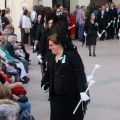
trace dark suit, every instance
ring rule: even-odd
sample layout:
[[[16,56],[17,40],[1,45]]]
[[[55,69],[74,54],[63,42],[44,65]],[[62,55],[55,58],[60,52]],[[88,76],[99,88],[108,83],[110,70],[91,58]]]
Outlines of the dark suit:
[[[54,73],[55,55],[51,54],[50,58],[48,62],[48,67],[46,72],[45,75],[42,80],[42,84],[40,85],[44,85],[47,82],[51,83],[50,84],[50,101],[51,113],[50,120],[83,120],[84,114],[83,115],[82,105],[80,105],[77,111],[74,115],[72,113],[80,99],[80,92],[81,92],[85,91],[87,86],[86,77],[84,70],[84,67],[81,59],[77,52],[70,51],[66,50],[67,51],[64,51],[63,55],[66,55],[66,58],[65,63],[60,63],[60,75],[59,75],[62,83],[62,87],[64,91],[64,93],[62,94],[55,94],[54,86],[56,86],[52,83],[54,83]],[[58,62],[60,62],[59,60]],[[84,107],[83,108],[84,110]]]
[[[21,59],[15,54],[14,46],[13,46],[9,41],[5,47],[6,47],[6,48],[9,52],[11,56],[19,60]]]
[[[8,51],[12,57],[16,58],[17,59],[21,61],[19,62],[22,62],[24,66],[27,73],[28,73],[28,61],[24,59],[19,58],[15,53],[14,47],[9,41],[6,46],[5,46]]]
[[[98,21],[99,27],[98,25],[99,28],[99,32],[101,33],[104,29],[105,31],[108,21],[109,21],[107,12],[105,10],[102,16],[102,11],[99,11],[98,14]],[[99,39],[104,40],[105,38],[105,33],[103,33],[101,38]]]
[[[108,8],[107,10],[106,8],[107,16],[107,21],[108,19],[107,23],[109,23],[111,22],[111,17],[110,8]],[[107,39],[110,39],[110,26],[106,29],[107,33]],[[108,25],[109,24],[107,24],[107,25]]]
[[[115,8],[111,9],[113,8],[110,8],[111,17],[111,21],[114,21],[115,19],[115,24],[113,23],[111,24],[110,29],[110,33],[112,40],[114,38],[115,28],[117,24],[116,25],[117,17],[118,17],[117,14],[117,9]]]
[[[66,55],[66,62],[62,64],[61,74],[61,78],[63,82],[63,87],[65,91],[65,94],[68,96],[72,96],[76,94],[80,94],[78,93],[82,92],[86,90],[87,81],[86,83],[86,76],[84,71],[84,67],[81,59],[77,52],[65,50],[64,55]],[[43,85],[48,82],[50,83],[50,97],[51,95],[51,98],[54,93],[53,92],[53,77],[54,73],[53,72],[53,68],[55,60],[55,56],[52,54],[51,53],[48,63],[47,71],[45,72],[45,76],[43,77],[41,85]]]

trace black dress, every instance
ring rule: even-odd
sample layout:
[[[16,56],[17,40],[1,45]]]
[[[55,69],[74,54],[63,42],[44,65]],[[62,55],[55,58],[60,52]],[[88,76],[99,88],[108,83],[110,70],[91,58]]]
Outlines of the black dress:
[[[97,26],[95,26],[95,23],[91,23],[90,21],[86,21],[85,28],[86,34],[87,32],[86,45],[96,45],[97,35]]]
[[[61,78],[61,74],[62,64],[60,59],[57,63],[55,61],[54,64],[53,72],[54,70],[53,83],[53,91],[54,95],[53,96],[50,100],[51,113],[50,120],[83,120],[84,114],[83,116],[82,107],[81,104],[77,111],[74,115],[72,113],[80,99],[80,95],[78,94],[77,94],[73,96],[69,96],[69,97],[65,94],[63,86],[63,82]]]

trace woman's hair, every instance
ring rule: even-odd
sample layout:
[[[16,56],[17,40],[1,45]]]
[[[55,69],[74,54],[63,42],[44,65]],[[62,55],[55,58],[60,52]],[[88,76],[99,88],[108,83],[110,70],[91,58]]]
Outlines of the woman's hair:
[[[7,41],[7,40],[5,36],[0,36],[0,39],[2,43],[2,45],[8,42]]]
[[[94,12],[90,12],[87,19],[89,22],[91,19],[92,14],[94,14]]]
[[[53,19],[55,15],[56,14],[52,11],[46,14],[46,21],[47,25],[49,20],[53,20]]]
[[[11,89],[4,85],[0,85],[0,99],[10,99],[11,97],[11,93],[12,95]],[[1,119],[0,118],[0,120],[1,120]]]
[[[1,17],[5,16],[5,10],[3,8],[2,12]]]
[[[0,10],[0,15],[1,13],[1,8]]]
[[[59,44],[57,40],[57,34],[55,33],[53,34],[48,37],[48,41],[51,41],[55,44]]]
[[[13,25],[8,25],[4,28],[10,30],[14,30],[14,29]]]
[[[6,15],[8,13],[10,13],[10,8],[6,8],[5,11]]]
[[[4,104],[0,105],[0,120],[15,120],[16,116],[17,110],[14,105],[10,104]]]
[[[29,14],[28,13],[28,10],[26,8],[23,13],[25,15]]]

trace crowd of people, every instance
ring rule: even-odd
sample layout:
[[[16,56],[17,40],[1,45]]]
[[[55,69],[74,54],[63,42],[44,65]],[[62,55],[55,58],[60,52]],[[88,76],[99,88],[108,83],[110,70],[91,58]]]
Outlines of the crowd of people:
[[[116,32],[117,34],[116,38],[120,37],[120,5],[115,6],[113,2],[107,3],[98,8],[94,4],[87,17],[85,11],[85,6],[81,6],[77,5],[75,11],[68,12],[62,5],[53,8],[41,6],[34,6],[31,12],[24,6],[20,15],[19,26],[21,33],[21,42],[17,41],[17,36],[14,32],[14,26],[12,22],[12,18],[10,16],[10,9],[6,7],[6,10],[0,10],[0,84],[0,118],[4,119],[9,120],[8,115],[10,115],[16,119],[16,114],[20,116],[24,110],[28,111],[30,113],[31,109],[31,105],[28,101],[28,99],[26,96],[26,91],[23,87],[23,85],[29,82],[30,78],[28,78],[27,74],[29,71],[30,59],[30,54],[25,50],[26,46],[31,45],[33,46],[33,52],[37,53],[38,61],[41,67],[41,72],[42,76],[41,85],[42,90],[45,92],[49,91],[49,95],[50,107],[51,111],[50,120],[83,120],[87,107],[89,99],[82,102],[79,107],[77,111],[74,115],[72,113],[76,105],[82,97],[81,93],[85,92],[88,85],[86,76],[85,71],[84,65],[75,45],[73,44],[72,40],[77,39],[81,41],[82,43],[87,45],[89,52],[89,56],[96,56],[95,50],[96,46],[97,38],[100,38],[100,40],[104,40],[106,35],[106,39],[113,39]],[[91,46],[93,46],[93,51],[91,51]],[[7,113],[2,115],[1,112]],[[89,93],[85,95],[89,97]],[[22,92],[19,91],[22,89]]]
[[[30,59],[29,60],[30,55],[26,50],[24,44],[23,44],[17,40],[17,36],[14,32],[14,26],[12,23],[12,19],[10,16],[10,10],[11,9],[7,8],[4,10],[0,10],[0,53],[0,120],[17,120],[22,115],[24,111],[26,111],[30,114],[31,109],[31,105],[26,95],[27,91],[26,90],[23,86],[23,84],[27,84],[28,83],[30,79],[27,75],[29,71]]]

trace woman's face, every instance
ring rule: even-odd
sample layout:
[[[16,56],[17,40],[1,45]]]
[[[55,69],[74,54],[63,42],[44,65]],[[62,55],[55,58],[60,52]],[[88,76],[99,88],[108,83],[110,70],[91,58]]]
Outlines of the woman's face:
[[[91,19],[94,20],[95,18],[95,14],[93,12],[91,15]]]
[[[57,54],[58,54],[60,46],[61,45],[53,43],[50,39],[49,41],[49,49],[51,49],[52,53],[56,55]]]
[[[52,28],[51,27],[53,24],[53,20],[49,20],[48,23],[48,28]]]
[[[37,20],[40,22],[42,16],[40,15],[39,14]]]

